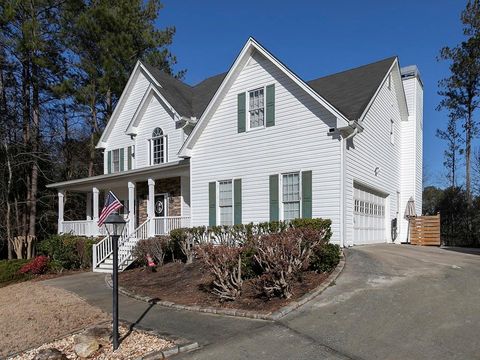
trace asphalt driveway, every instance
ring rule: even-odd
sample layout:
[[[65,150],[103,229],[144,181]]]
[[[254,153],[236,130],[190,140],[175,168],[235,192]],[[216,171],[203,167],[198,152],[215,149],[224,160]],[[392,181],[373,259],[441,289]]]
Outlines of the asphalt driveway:
[[[122,296],[120,314],[124,319],[199,342],[203,349],[181,356],[186,359],[424,359],[480,359],[480,255],[441,249],[394,245],[357,246],[346,250],[347,263],[336,283],[317,298],[278,322],[270,322],[179,311],[153,306]],[[90,273],[50,280],[46,283],[72,290],[90,302],[108,311],[111,306],[111,291],[105,287],[102,275]]]

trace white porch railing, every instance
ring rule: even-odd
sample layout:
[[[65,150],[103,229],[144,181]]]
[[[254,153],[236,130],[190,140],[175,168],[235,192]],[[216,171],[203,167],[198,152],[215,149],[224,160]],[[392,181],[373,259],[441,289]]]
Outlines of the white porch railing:
[[[128,221],[119,240],[118,265],[123,269],[129,265],[132,261],[131,255],[134,247],[139,240],[146,239],[154,235],[149,234],[153,230],[155,235],[166,235],[172,230],[190,226],[190,217],[172,217],[157,217],[150,219],[148,219],[133,231],[132,233],[128,234]],[[93,268],[96,269],[113,253],[112,245],[108,235],[98,243],[93,245]],[[150,226],[153,221],[153,229]]]
[[[109,239],[108,235],[99,242],[93,245],[92,250],[92,259],[93,265],[92,263],[93,268],[97,267],[101,263],[108,257],[113,253],[112,243]],[[127,220],[119,239],[119,248],[122,243],[128,239],[128,228],[129,220]],[[105,226],[101,227],[105,230]]]
[[[106,231],[104,226],[98,227],[96,220],[80,220],[76,221],[62,221],[62,233],[68,234],[69,233],[73,235],[82,236],[93,236],[106,235]]]
[[[92,232],[92,220],[81,220],[79,221],[63,221],[62,225],[63,229],[63,233],[70,233],[74,235],[86,236],[90,236]]]
[[[154,235],[165,235],[169,234],[171,230],[177,229],[179,228],[190,227],[190,217],[180,216],[169,216],[165,217],[153,217],[154,225]]]

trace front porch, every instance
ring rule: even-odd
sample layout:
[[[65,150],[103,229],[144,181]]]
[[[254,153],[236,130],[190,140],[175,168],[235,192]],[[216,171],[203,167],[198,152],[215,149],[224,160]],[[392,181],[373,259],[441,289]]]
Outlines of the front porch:
[[[190,226],[190,183],[188,162],[183,161],[173,164],[163,164],[143,169],[133,170],[115,174],[103,175],[51,185],[58,190],[58,233],[70,234],[91,237],[106,236],[105,226],[99,227],[97,224],[105,196],[108,191],[112,191],[124,206],[118,211],[127,220],[126,232],[129,237],[144,224],[142,238],[168,234],[174,229]],[[79,206],[78,202],[72,203],[73,194],[78,194],[85,202],[84,211],[77,211],[80,215],[70,211],[66,211],[66,206]],[[83,216],[80,220],[78,216]]]
[[[155,165],[145,168],[75,180],[50,185],[49,187],[58,189],[58,233],[103,238],[93,246],[93,262],[92,267],[94,272],[112,272],[113,266],[112,243],[106,235],[105,226],[98,227],[99,215],[103,206],[103,200],[108,191],[112,191],[124,205],[118,212],[126,219],[126,225],[119,239],[118,267],[121,272],[133,262],[132,251],[138,241],[158,235],[166,235],[176,228],[190,227],[190,190],[189,161],[183,160],[178,162]],[[79,202],[84,202],[83,210]],[[74,212],[67,207],[74,207]]]

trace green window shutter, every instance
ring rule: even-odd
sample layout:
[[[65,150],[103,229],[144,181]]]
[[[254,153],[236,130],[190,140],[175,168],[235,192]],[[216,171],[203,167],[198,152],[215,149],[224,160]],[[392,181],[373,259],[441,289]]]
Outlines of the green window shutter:
[[[275,86],[276,85],[272,84],[266,87],[266,127],[270,127],[275,125]]]
[[[216,226],[216,182],[210,182],[209,185],[209,226]]]
[[[278,221],[279,219],[279,178],[278,174],[274,175],[270,175],[269,180],[270,205],[270,221]]]
[[[110,174],[112,173],[112,153],[113,152],[109,151],[107,153],[107,173]]]
[[[120,166],[119,167],[120,171],[124,171],[124,148],[122,148],[118,151],[120,152],[119,157]]]
[[[235,225],[240,224],[242,224],[242,184],[241,179],[235,179],[234,182],[234,223]]]
[[[312,171],[303,171],[302,174],[302,218],[312,218]]]
[[[237,114],[237,125],[238,133],[245,132],[246,130],[246,94],[244,93],[240,93],[239,95],[238,93]]]
[[[132,168],[132,146],[128,146],[127,151],[127,170],[131,170]]]

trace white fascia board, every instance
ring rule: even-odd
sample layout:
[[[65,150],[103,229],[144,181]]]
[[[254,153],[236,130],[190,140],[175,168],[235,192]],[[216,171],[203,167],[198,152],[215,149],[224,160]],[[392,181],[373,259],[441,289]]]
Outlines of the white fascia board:
[[[128,97],[130,91],[138,77],[139,72],[142,71],[149,81],[151,83],[149,87],[153,87],[157,94],[172,112],[177,113],[174,109],[158,91],[156,87],[161,88],[162,86],[150,73],[146,68],[141,62],[142,61],[137,61],[117,104],[95,148],[101,149],[106,147],[107,143],[106,139],[110,133],[115,123],[121,108],[123,108],[123,105]]]
[[[127,95],[130,91],[133,86],[138,75],[138,69],[142,66],[140,61],[137,62],[131,74],[116,106],[96,146],[97,149],[102,149],[106,147],[106,138],[111,131],[113,127],[115,122],[116,122],[117,114],[120,110],[119,109],[123,107],[124,102],[126,101]]]
[[[386,82],[389,75],[395,67],[397,75],[401,74],[400,73],[398,62],[398,58],[395,59],[388,71],[385,75],[383,79],[370,100],[367,106],[360,117],[357,120],[360,125],[377,97],[382,87]],[[398,92],[403,98],[403,101],[399,101],[400,111],[402,115],[405,110],[408,118],[408,109],[406,108],[407,104],[403,87],[403,84],[400,84],[401,88]],[[403,103],[404,106],[400,105]],[[397,79],[397,76],[394,77]],[[397,98],[398,101],[398,95]]]
[[[329,103],[301,79],[265,49],[254,39],[250,37],[237,57],[215,94],[190,135],[184,143],[178,153],[178,156],[183,157],[187,157],[186,150],[192,148],[203,130],[204,129],[214,107],[224,90],[224,89],[236,73],[240,71],[240,68],[244,66],[248,58],[253,52],[254,50],[257,51],[280,69],[292,80],[320,103],[339,119],[346,124],[348,124],[348,119],[339,111]]]
[[[175,115],[180,116],[176,110],[173,107],[164,97],[159,91],[157,87],[152,84],[150,84],[145,93],[131,120],[130,121],[125,132],[128,135],[137,135],[138,128],[139,122],[145,111],[153,96],[157,96],[165,105],[165,107],[171,111]]]

